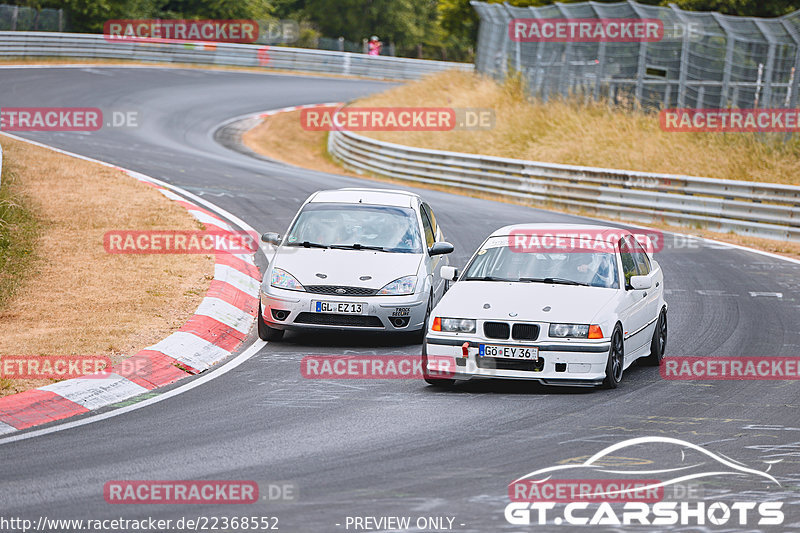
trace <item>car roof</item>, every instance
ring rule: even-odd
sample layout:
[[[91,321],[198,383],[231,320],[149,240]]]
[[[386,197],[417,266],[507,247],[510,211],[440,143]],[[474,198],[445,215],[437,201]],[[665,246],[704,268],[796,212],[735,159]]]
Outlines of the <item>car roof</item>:
[[[377,205],[383,205],[397,207],[413,207],[416,199],[420,198],[416,194],[399,190],[381,189],[357,188],[344,188],[342,189],[318,191],[308,199],[308,203],[345,203]]]
[[[548,235],[574,235],[579,234],[582,236],[585,234],[593,237],[597,240],[612,242],[616,243],[622,235],[631,233],[629,229],[593,224],[573,224],[561,223],[557,224],[549,223],[529,223],[523,224],[508,225],[498,229],[491,234],[490,237],[506,236],[517,234]]]

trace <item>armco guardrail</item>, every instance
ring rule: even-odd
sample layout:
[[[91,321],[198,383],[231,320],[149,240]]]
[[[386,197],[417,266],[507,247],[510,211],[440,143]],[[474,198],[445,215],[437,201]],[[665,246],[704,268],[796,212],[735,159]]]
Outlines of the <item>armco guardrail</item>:
[[[346,131],[334,131],[329,135],[328,149],[331,154],[352,169],[398,179],[446,186],[469,191],[535,202],[539,207],[577,210],[583,213],[626,219],[644,223],[661,222],[698,227],[783,240],[800,241],[800,187],[773,184],[562,165],[478,155],[422,149],[384,142]]]
[[[333,51],[242,44],[153,40],[122,41],[108,40],[102,35],[40,32],[22,32],[0,31],[0,56],[13,57],[62,57],[128,60],[146,62],[165,62],[213,65],[239,66],[357,76],[385,79],[416,79],[425,75],[450,69],[473,70],[473,64],[401,58]]]

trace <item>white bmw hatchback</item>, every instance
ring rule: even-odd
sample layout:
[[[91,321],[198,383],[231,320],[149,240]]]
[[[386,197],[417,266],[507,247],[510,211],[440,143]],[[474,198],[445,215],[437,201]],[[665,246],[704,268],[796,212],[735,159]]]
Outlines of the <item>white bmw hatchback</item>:
[[[639,358],[645,358],[647,363],[658,364],[664,355],[667,335],[667,304],[664,299],[663,272],[658,263],[633,234],[616,228],[581,225],[530,224],[504,227],[494,232],[478,249],[460,275],[453,267],[441,268],[441,277],[457,281],[432,312],[423,347],[423,371],[426,381],[435,385],[448,385],[458,380],[489,378],[536,380],[543,384],[616,387],[622,379],[623,371]]]
[[[398,332],[423,331],[430,311],[445,291],[445,280],[433,275],[437,269],[448,264],[446,254],[453,252],[453,246],[445,241],[431,208],[416,194],[394,190],[352,188],[316,192],[307,199],[293,219],[285,236],[267,232],[261,238],[275,247],[268,255],[269,264],[261,286],[258,326],[259,337],[265,340],[279,340],[286,329],[330,329]]]

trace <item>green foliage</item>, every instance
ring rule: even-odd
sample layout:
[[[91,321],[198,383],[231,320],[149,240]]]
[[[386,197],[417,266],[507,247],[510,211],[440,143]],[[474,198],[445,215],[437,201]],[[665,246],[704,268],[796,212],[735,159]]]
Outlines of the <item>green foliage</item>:
[[[295,19],[304,27],[302,43],[312,44],[318,37],[341,38],[358,43],[373,34],[378,35],[385,44],[393,43],[399,55],[415,56],[420,52],[425,57],[469,60],[477,38],[479,23],[478,16],[468,0],[0,0],[0,2],[40,8],[49,7],[66,9],[72,31],[100,32],[107,19],[167,18],[208,19]],[[717,11],[731,15],[769,17],[782,15],[800,9],[800,0],[638,0],[642,3],[666,6],[673,2],[683,9],[698,11]],[[508,0],[509,4],[522,7],[551,4],[556,0]],[[602,2],[615,2],[619,0],[598,0]],[[583,0],[561,0],[569,3]],[[497,4],[503,0],[487,0]]]
[[[348,40],[358,42],[375,34],[385,43],[393,42],[399,48],[410,48],[423,41],[426,36],[435,30],[436,4],[433,0],[339,0],[306,0],[303,12],[306,18],[317,26],[322,34],[329,37],[343,37]]]

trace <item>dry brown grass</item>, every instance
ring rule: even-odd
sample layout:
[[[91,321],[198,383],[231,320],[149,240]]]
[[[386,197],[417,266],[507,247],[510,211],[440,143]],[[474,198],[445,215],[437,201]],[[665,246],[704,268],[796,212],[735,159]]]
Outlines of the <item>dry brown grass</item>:
[[[301,110],[281,113],[268,117],[242,136],[243,143],[251,149],[265,156],[294,165],[315,170],[332,173],[342,173],[342,168],[328,156],[327,147],[327,133],[320,131],[307,131],[301,128],[300,122]]]
[[[618,109],[597,103],[585,105],[573,101],[529,102],[520,84],[513,81],[501,85],[480,75],[451,71],[359,100],[354,106],[421,106],[480,107],[494,110],[497,122],[492,130],[435,132],[365,132],[369,136],[390,142],[435,149],[474,153],[566,164],[800,185],[800,140],[787,142],[778,134],[760,138],[754,134],[704,134],[665,132],[660,129],[658,115]]]
[[[409,185],[406,181],[389,179],[381,176],[363,175],[350,172],[333,162],[327,151],[327,134],[323,132],[302,130],[300,123],[300,111],[292,111],[270,116],[243,136],[243,141],[250,149],[267,156],[291,164],[320,171],[367,178],[379,181]],[[789,257],[800,258],[800,244],[738,235],[727,233],[719,233],[706,230],[661,224],[649,224],[664,230],[695,235],[772,252]],[[447,187],[427,184],[414,184],[418,187],[439,190],[481,198],[496,200],[542,208],[553,208],[478,192],[468,192]],[[587,213],[577,213],[596,218],[604,218],[595,214]]]
[[[119,171],[73,158],[1,136],[4,152],[3,171],[15,174],[17,184],[39,222],[40,235],[35,247],[37,258],[8,304],[0,310],[0,355],[109,355],[116,361],[162,339],[182,325],[198,306],[213,276],[213,258],[205,255],[149,255],[107,254],[103,246],[103,236],[108,230],[131,229],[198,229],[202,227],[184,208],[166,198],[155,189],[133,179]],[[0,396],[43,385],[46,381],[0,381]]]

